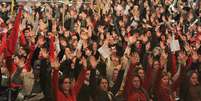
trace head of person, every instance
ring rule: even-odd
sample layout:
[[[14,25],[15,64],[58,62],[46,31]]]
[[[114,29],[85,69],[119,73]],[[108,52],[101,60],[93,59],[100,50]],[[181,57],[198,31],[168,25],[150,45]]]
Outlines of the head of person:
[[[167,72],[163,72],[162,75],[161,82],[161,86],[167,87],[168,85],[169,87],[170,77],[169,79],[169,74]]]
[[[189,82],[191,86],[195,86],[199,84],[198,75],[198,73],[194,71],[190,72],[189,78]]]
[[[138,67],[136,71],[139,76],[140,76],[141,80],[144,80],[145,78],[145,72],[143,68],[142,67]]]
[[[98,47],[98,43],[94,41],[92,44],[92,49],[93,51],[97,51]]]
[[[67,45],[66,37],[64,36],[60,36],[59,38],[59,42],[61,46],[61,48],[65,49],[65,48]]]
[[[160,67],[160,63],[158,59],[156,59],[153,63],[153,68],[155,69],[159,69]]]
[[[116,54],[112,54],[111,59],[112,62],[114,66],[116,66],[120,64],[120,59]]]
[[[21,61],[22,62],[24,63],[26,59],[26,56],[18,54],[13,57],[14,61],[14,63],[18,65],[18,63],[19,65]]]
[[[115,82],[116,81],[118,76],[119,70],[120,69],[116,68],[113,70],[112,81]]]
[[[108,91],[109,89],[109,82],[107,78],[103,77],[101,77],[98,82],[99,88],[99,90],[104,91]]]
[[[134,73],[132,80],[132,85],[134,89],[138,89],[141,88],[142,83],[141,80],[140,76],[135,74]]]
[[[70,91],[71,85],[72,87],[72,82],[70,78],[68,76],[64,75],[62,75],[59,79],[59,89],[66,95],[68,95]]]
[[[133,52],[132,54],[131,52],[131,57],[130,57],[132,65],[133,64],[139,64],[140,61],[140,57],[138,53],[137,52]],[[132,51],[132,50],[131,49],[131,51]]]

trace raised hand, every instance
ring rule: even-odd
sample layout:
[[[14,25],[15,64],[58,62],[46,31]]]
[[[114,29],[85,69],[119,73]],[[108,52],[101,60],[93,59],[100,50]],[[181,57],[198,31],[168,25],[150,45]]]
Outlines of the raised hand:
[[[56,60],[52,63],[51,64],[52,68],[56,69],[54,70],[59,70],[60,64],[58,61],[59,60]]]
[[[50,56],[49,55],[46,49],[42,48],[40,51],[39,56],[45,59],[46,59]]]
[[[167,62],[167,54],[163,52],[160,57],[160,61],[161,67],[164,67]]]
[[[94,56],[91,56],[90,59],[90,63],[92,68],[95,69],[97,65],[97,62]]]
[[[193,61],[197,61],[199,57],[196,51],[193,51],[192,54],[192,59]]]
[[[81,62],[81,63],[84,67],[84,69],[87,69],[87,61],[85,57],[82,57]]]
[[[77,49],[76,53],[76,57],[79,58],[83,55],[82,54],[81,49]]]

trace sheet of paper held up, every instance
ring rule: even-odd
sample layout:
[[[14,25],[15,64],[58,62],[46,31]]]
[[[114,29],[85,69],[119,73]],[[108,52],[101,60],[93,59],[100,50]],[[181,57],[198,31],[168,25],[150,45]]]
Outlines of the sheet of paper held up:
[[[170,47],[172,52],[175,52],[180,50],[180,45],[178,40],[175,40],[174,36],[175,37],[173,33],[171,44],[170,42]]]
[[[110,57],[111,53],[110,48],[106,45],[104,45],[98,49],[98,51],[103,57],[103,58],[107,59],[106,58]]]

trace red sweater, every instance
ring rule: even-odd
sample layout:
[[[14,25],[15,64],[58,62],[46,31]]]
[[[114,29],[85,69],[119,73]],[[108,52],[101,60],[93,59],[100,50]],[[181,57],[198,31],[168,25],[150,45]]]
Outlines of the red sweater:
[[[171,101],[170,96],[171,93],[169,88],[160,87],[158,90],[157,94],[158,100],[159,101]]]
[[[125,91],[126,97],[131,91],[132,93],[132,84],[133,70],[135,69],[135,65],[133,64],[131,64],[128,70],[128,71],[126,78],[125,87]],[[149,83],[151,83],[152,75],[152,67],[148,65],[146,73],[146,76],[144,81],[142,81],[142,86],[145,90],[149,90],[151,84]]]
[[[145,94],[142,92],[132,92],[134,93],[129,93],[128,98],[128,100],[126,101],[147,101]]]
[[[135,64],[131,64],[128,70],[127,76],[126,77],[125,88],[125,92],[127,99],[127,101],[140,101],[138,100],[143,101],[147,101],[146,95],[145,95],[143,91],[135,92],[133,90],[132,81],[133,75],[133,71],[136,65]]]
[[[161,86],[162,73],[162,69],[159,69],[157,73],[157,79],[155,83],[157,85],[155,85],[157,92],[156,92],[158,99],[158,101],[171,101],[170,96],[171,96],[171,92],[170,87],[165,87]]]
[[[127,77],[126,75],[125,87],[124,85],[125,89],[124,87],[125,91],[125,96],[131,95],[128,93],[132,92],[132,81],[133,75],[133,71],[136,65],[135,64],[131,64],[128,70]]]
[[[53,75],[53,88],[55,92],[56,100],[57,101],[77,101],[76,98],[76,97],[78,94],[80,90],[80,87],[81,89],[83,83],[84,83],[86,72],[88,70],[82,70],[78,78],[78,79],[75,84],[70,90],[70,94],[69,96],[65,96],[63,92],[59,89],[58,82],[58,71],[56,70],[54,70]]]

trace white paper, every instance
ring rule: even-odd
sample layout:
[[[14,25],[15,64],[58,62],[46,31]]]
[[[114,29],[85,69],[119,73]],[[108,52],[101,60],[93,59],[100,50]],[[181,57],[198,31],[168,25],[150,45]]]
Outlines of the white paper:
[[[133,21],[131,24],[131,26],[135,27],[139,24],[135,21]]]
[[[172,40],[170,44],[170,47],[172,52],[179,51],[180,49],[179,41],[177,40]]]
[[[103,58],[107,59],[106,58],[110,57],[111,53],[110,48],[108,46],[104,45],[98,49],[98,51],[103,57]]]
[[[80,40],[79,39],[78,44],[76,49],[81,49],[82,47],[82,40]]]
[[[75,51],[74,52],[75,57],[77,53],[77,51],[81,49],[83,44],[82,45],[82,40],[79,40]]]

